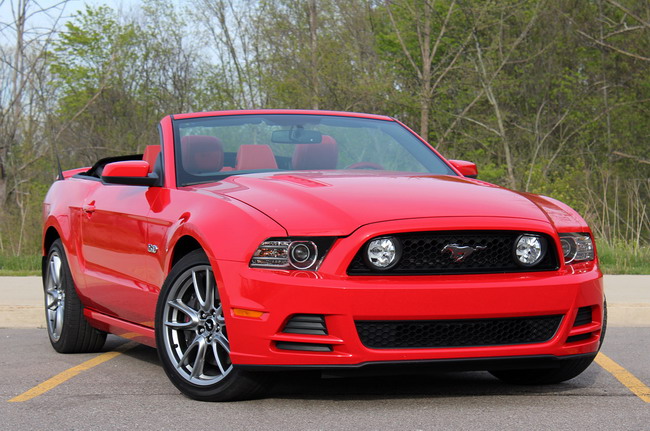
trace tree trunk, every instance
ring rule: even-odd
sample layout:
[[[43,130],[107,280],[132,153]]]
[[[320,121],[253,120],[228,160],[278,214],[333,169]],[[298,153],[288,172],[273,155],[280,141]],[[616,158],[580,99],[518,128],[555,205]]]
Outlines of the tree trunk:
[[[312,104],[312,109],[319,109],[320,87],[319,81],[318,42],[318,21],[317,0],[310,0],[308,5],[309,9],[310,44],[311,51],[310,66],[311,70]]]
[[[432,2],[425,2],[424,7],[424,20],[421,37],[422,43],[421,49],[423,62],[422,66],[421,83],[420,106],[421,113],[420,120],[420,136],[427,141],[429,132],[429,120],[431,103],[432,91],[431,83],[432,79],[432,64],[431,41],[432,9]]]

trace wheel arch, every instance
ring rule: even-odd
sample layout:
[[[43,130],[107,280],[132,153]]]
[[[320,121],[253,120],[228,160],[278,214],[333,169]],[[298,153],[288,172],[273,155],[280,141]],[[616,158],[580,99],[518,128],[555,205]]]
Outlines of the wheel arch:
[[[42,279],[45,280],[46,265],[45,264],[48,254],[49,250],[52,245],[57,239],[61,239],[61,236],[58,231],[54,226],[48,227],[43,236],[43,250],[41,258],[42,260],[41,264],[42,274]]]
[[[176,242],[174,246],[172,251],[171,258],[169,261],[169,267],[166,269],[168,274],[176,263],[185,256],[195,250],[200,249],[207,253],[207,251],[197,239],[190,235],[186,234],[180,237]]]
[[[57,229],[53,226],[49,226],[43,236],[43,255],[46,256],[48,252],[54,241],[61,238],[61,236]]]

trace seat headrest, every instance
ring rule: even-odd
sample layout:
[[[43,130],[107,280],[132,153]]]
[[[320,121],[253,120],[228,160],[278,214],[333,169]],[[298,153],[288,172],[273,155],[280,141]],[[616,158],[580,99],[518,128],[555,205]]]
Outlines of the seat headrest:
[[[292,157],[292,168],[298,170],[308,170],[335,169],[338,161],[338,146],[336,141],[331,136],[323,135],[321,143],[315,144],[297,144]]]
[[[182,164],[185,171],[191,174],[199,174],[219,171],[223,168],[224,160],[224,155],[223,146],[220,140],[214,136],[198,135],[184,136],[181,140]]]
[[[274,169],[278,168],[275,157],[269,145],[254,145],[246,144],[240,146],[237,155],[236,170]]]

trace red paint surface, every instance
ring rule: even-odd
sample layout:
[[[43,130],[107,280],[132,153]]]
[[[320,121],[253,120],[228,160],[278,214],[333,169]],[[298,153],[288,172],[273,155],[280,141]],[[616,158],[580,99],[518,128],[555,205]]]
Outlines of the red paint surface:
[[[96,327],[153,345],[154,312],[159,291],[169,271],[178,240],[191,235],[203,248],[211,261],[225,308],[242,308],[265,312],[260,320],[226,314],[234,364],[355,364],[372,361],[536,355],[567,355],[597,351],[602,320],[603,288],[597,261],[560,267],[557,271],[536,273],[418,276],[347,276],[346,269],[359,248],[372,236],[401,232],[435,230],[527,230],[549,234],[560,251],[558,232],[591,232],[582,218],[567,206],[551,198],[515,192],[477,180],[454,176],[419,175],[380,171],[310,171],[235,175],[216,183],[176,188],[172,117],[161,120],[164,187],[108,185],[79,175],[84,169],[66,171],[65,180],[54,183],[44,202],[44,232],[54,228],[63,241],[75,284],[86,309],[86,318]],[[354,319],[454,319],[529,316],[563,313],[563,323],[553,339],[545,343],[530,345],[435,349],[369,349],[361,345],[354,326]],[[339,236],[317,272],[287,271],[249,268],[248,262],[258,245],[268,237],[299,236]],[[297,313],[325,314],[329,333],[326,337],[280,333],[289,315]],[[280,351],[274,347],[274,341],[324,342],[334,345],[334,352],[324,353]],[[174,115],[174,119],[237,114],[329,114],[325,111],[266,110]],[[594,321],[589,327],[571,328],[578,307],[595,306]],[[566,337],[586,332],[594,334],[589,340],[566,345]],[[336,114],[394,121],[386,117],[361,114]],[[156,244],[159,252],[147,253],[147,244]]]

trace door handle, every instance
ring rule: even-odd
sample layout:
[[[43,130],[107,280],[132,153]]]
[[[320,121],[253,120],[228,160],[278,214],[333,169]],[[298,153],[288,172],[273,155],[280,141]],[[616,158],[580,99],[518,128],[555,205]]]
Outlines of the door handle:
[[[96,208],[95,209],[95,205],[91,204],[84,204],[82,208],[83,212],[88,213],[90,213],[89,214],[94,212]]]

